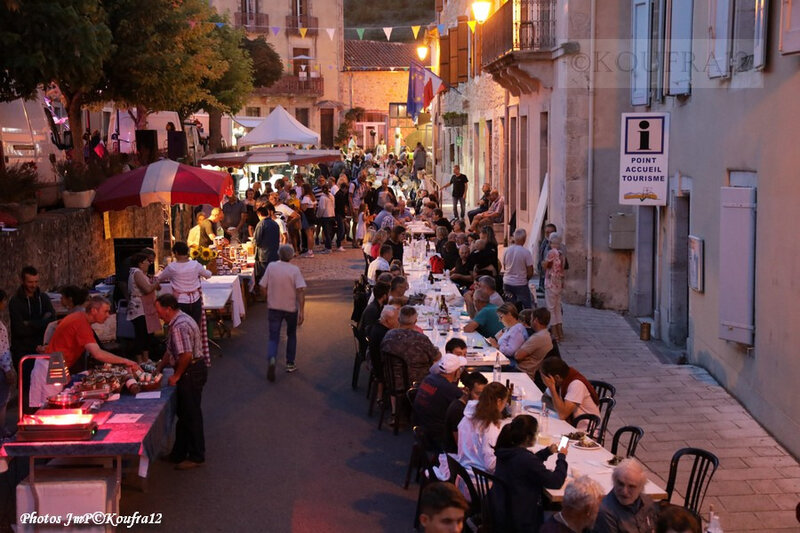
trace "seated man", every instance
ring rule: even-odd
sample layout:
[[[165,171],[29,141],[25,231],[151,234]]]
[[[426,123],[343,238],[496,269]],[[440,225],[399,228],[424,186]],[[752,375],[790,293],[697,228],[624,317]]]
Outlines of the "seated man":
[[[489,302],[489,297],[484,290],[479,289],[475,292],[473,297],[475,308],[477,311],[474,317],[462,328],[466,332],[471,332],[476,331],[484,337],[492,337],[504,327],[497,314],[498,307]]]
[[[656,533],[701,533],[701,528],[697,518],[687,509],[673,505],[670,505],[659,513],[656,525]],[[797,508],[800,509],[800,503]]]
[[[426,486],[421,495],[420,502],[420,512],[419,521],[425,533],[439,533],[443,532],[454,533],[462,533],[466,512],[470,507],[461,493],[453,484],[437,481]]]
[[[115,355],[100,348],[91,325],[96,323],[103,324],[109,316],[110,304],[108,300],[100,296],[93,296],[88,299],[85,312],[74,312],[61,319],[49,343],[45,349],[46,353],[62,352],[65,364],[72,374],[84,370],[79,364],[82,355],[86,352],[95,359],[103,363],[119,364],[128,366],[132,371],[141,370],[136,362]],[[46,403],[47,398],[60,392],[59,387],[46,384],[48,363],[46,359],[37,359],[31,378],[31,385],[29,393],[30,407],[37,407]]]
[[[459,257],[455,265],[450,274],[450,279],[457,285],[463,287],[469,287],[474,281],[473,270],[473,266],[470,260],[470,250],[468,245],[462,245],[458,247]]]
[[[636,533],[652,532],[656,519],[656,507],[650,497],[642,493],[647,481],[647,477],[642,466],[636,459],[628,458],[619,463],[612,473],[613,488],[602,500],[597,518],[593,529],[594,533],[609,533],[613,532]]]
[[[505,303],[501,295],[496,290],[496,281],[492,276],[482,275],[477,278],[475,290],[482,290],[487,296],[491,304],[499,308],[501,306]],[[473,302],[474,296],[474,291],[468,291],[464,296],[464,297],[468,313],[473,317],[477,311]]]
[[[410,222],[414,218],[410,211],[406,206],[406,202],[400,198],[397,203],[397,207],[396,211],[397,213],[395,217],[398,220],[402,223]]]
[[[429,374],[421,382],[413,404],[413,418],[416,425],[422,426],[429,443],[433,446],[433,450],[440,452],[445,450],[445,418],[447,410],[450,404],[462,396],[461,390],[457,387],[457,383],[463,368],[467,363],[466,358],[449,353],[445,353],[434,366],[438,366],[438,372]]]
[[[378,281],[373,289],[370,301],[364,310],[360,318],[358,326],[358,331],[365,336],[369,333],[371,327],[378,322],[382,310],[389,300],[390,284],[382,281]]]
[[[452,226],[449,220],[444,217],[443,212],[441,208],[434,208],[433,213],[432,227],[444,227],[447,231],[448,235],[452,230]]]
[[[402,224],[393,216],[394,205],[390,202],[385,202],[383,209],[375,216],[374,223],[378,229],[391,228],[398,224]]]
[[[487,211],[491,202],[490,203],[490,199],[491,187],[489,183],[485,182],[482,186],[482,196],[478,203],[477,208],[468,212],[468,216],[470,224],[471,224],[476,216]]]
[[[426,376],[431,365],[442,356],[439,351],[424,334],[416,330],[417,312],[415,308],[410,306],[405,306],[400,309],[399,328],[389,331],[385,336],[381,345],[381,352],[390,354],[400,357],[406,361],[408,368],[408,373],[410,384],[420,381]],[[400,386],[402,384],[398,383],[394,385]]]
[[[458,426],[463,417],[465,407],[468,401],[478,399],[485,386],[488,384],[488,380],[479,372],[475,371],[461,376],[460,380],[465,389],[461,397],[453,401],[447,409],[445,416],[445,452],[450,453],[457,453]],[[464,350],[466,353],[466,346]]]
[[[542,380],[545,385],[552,400],[553,406],[561,419],[571,423],[575,417],[585,414],[600,416],[598,396],[594,388],[584,376],[575,369],[568,366],[562,359],[555,357],[550,357],[543,362],[541,368]]]
[[[596,519],[603,494],[603,490],[600,484],[584,474],[568,483],[565,489],[560,512],[552,515],[541,527],[540,533],[559,533],[590,530]]]
[[[391,244],[383,244],[380,249],[379,256],[369,264],[367,274],[368,281],[374,285],[379,274],[383,272],[389,272],[390,268],[390,262],[392,259],[393,250]]]
[[[382,390],[383,368],[381,352],[381,344],[386,334],[391,330],[399,327],[399,309],[392,305],[385,305],[381,311],[379,321],[371,326],[367,331],[369,340],[368,355],[372,365],[372,374],[379,378],[379,384],[378,397],[382,397]]]
[[[532,311],[531,326],[533,334],[529,336],[515,354],[515,358],[519,369],[527,373],[531,379],[535,379],[544,359],[553,348],[553,342],[548,330],[548,326],[550,319],[550,314],[547,308],[541,307]]]
[[[399,275],[392,278],[390,285],[390,292],[389,296],[391,300],[395,298],[400,299],[406,298],[406,293],[409,289],[409,284],[405,277]]]
[[[482,226],[503,222],[505,203],[504,197],[500,195],[497,189],[493,189],[490,194],[489,198],[490,202],[490,206],[486,212],[478,214],[474,217],[471,227],[471,231],[477,231]]]

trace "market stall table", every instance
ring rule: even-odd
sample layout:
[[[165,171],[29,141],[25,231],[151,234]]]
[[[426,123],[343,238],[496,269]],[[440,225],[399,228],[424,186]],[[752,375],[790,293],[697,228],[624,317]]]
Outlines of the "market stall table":
[[[603,447],[587,450],[577,449],[571,440],[567,456],[568,470],[568,478],[560,489],[545,489],[545,493],[552,502],[561,502],[564,495],[564,489],[571,480],[582,475],[587,475],[600,484],[605,494],[610,492],[613,486],[612,478],[613,466],[608,465],[608,460],[614,456]],[[554,415],[547,418],[547,427],[543,429],[541,413],[542,393],[526,373],[520,372],[502,372],[500,380],[501,384],[507,381],[514,384],[515,391],[521,391],[525,394],[520,414],[530,414],[540,422],[540,436],[557,444],[561,436],[577,430],[572,425]],[[648,479],[644,492],[656,501],[667,498],[666,490]],[[548,469],[554,470],[557,458],[554,453],[545,463]],[[493,378],[491,371],[482,374],[491,382]],[[541,450],[545,445],[537,443],[533,451]],[[511,422],[507,418],[504,423]]]

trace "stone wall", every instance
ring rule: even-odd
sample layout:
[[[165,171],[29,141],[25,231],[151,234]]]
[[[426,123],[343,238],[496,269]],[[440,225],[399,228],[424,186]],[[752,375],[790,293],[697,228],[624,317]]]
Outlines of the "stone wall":
[[[21,225],[17,232],[3,232],[0,236],[0,288],[11,294],[19,285],[19,271],[26,265],[33,265],[39,270],[41,288],[48,291],[67,284],[89,286],[93,280],[111,275],[114,271],[113,238],[159,236],[159,243],[162,239],[164,218],[160,204],[154,204],[144,208],[132,207],[122,211],[109,213],[110,239],[105,236],[103,214],[90,209],[60,209],[40,214],[30,223]]]

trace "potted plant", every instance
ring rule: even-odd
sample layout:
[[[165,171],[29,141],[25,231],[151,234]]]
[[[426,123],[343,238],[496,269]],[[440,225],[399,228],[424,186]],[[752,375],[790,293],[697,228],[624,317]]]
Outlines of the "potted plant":
[[[0,167],[0,210],[12,215],[20,224],[32,221],[36,217],[37,207],[36,195],[39,188],[37,168],[35,162],[26,163]]]
[[[63,199],[65,208],[86,208],[90,207],[94,199],[96,187],[105,179],[102,167],[98,165],[91,165],[71,160],[57,162],[57,170],[59,174],[63,179],[64,187]]]
[[[463,113],[453,112],[447,112],[441,115],[444,123],[444,126],[449,127],[460,127],[465,125],[467,121],[467,114]]]

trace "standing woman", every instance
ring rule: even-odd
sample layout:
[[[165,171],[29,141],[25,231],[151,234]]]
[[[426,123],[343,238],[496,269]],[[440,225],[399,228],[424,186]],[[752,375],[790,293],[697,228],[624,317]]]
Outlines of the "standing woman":
[[[8,332],[5,324],[0,320],[0,440],[12,435],[5,427],[6,411],[11,389],[18,378],[14,368],[11,356]],[[4,290],[0,289],[0,312],[4,311],[8,302],[7,294]]]
[[[322,227],[324,239],[324,249],[321,253],[330,253],[332,250],[332,244],[335,218],[335,200],[334,195],[330,193],[328,184],[321,186],[321,193],[319,199],[319,204],[317,210],[317,217]]]
[[[346,223],[348,212],[350,207],[349,202],[349,198],[348,181],[345,175],[341,175],[337,183],[338,190],[334,194],[335,204],[334,209],[337,235],[338,251],[344,251],[343,244],[348,233],[348,229]]]
[[[550,235],[550,249],[542,263],[542,267],[545,271],[545,298],[546,306],[551,315],[550,325],[553,338],[558,341],[563,340],[562,312],[561,294],[564,286],[565,271],[564,266],[564,255],[560,249],[562,241],[560,234],[555,232]]]
[[[307,182],[302,185],[303,196],[300,203],[302,212],[306,223],[305,232],[307,248],[306,252],[302,254],[305,257],[313,257],[314,237],[316,222],[316,211],[317,203],[311,187]]]
[[[151,283],[146,273],[151,263],[148,256],[142,253],[137,253],[133,257],[131,262],[133,266],[130,270],[128,281],[129,295],[127,313],[127,319],[133,323],[135,336],[134,349],[136,361],[140,363],[149,359],[149,353],[153,343],[153,333],[155,329],[147,326],[153,325],[152,319],[148,321],[147,315],[156,317],[155,323],[158,323],[154,303],[155,293],[160,286],[157,280]]]
[[[536,419],[529,415],[519,415],[503,428],[499,435],[495,449],[496,461],[495,476],[503,483],[496,483],[490,491],[489,496],[493,509],[506,509],[505,513],[494,513],[494,530],[512,533],[524,533],[538,531],[543,521],[542,493],[544,488],[557,489],[563,485],[567,474],[566,447],[558,450],[555,444],[534,453],[529,450],[535,443],[538,427]],[[548,470],[544,463],[555,451],[559,451],[554,471]]]
[[[247,237],[253,237],[255,228],[259,221],[256,211],[256,202],[255,189],[251,188],[246,191],[246,197],[244,201],[246,209],[246,213]],[[260,183],[256,181],[256,184],[260,187]]]
[[[189,248],[187,244],[179,241],[174,244],[172,249],[175,260],[167,265],[156,277],[158,282],[170,281],[173,295],[177,298],[179,308],[194,319],[197,324],[203,329],[203,316],[201,288],[201,278],[210,278],[212,273],[200,263],[189,258]]]

